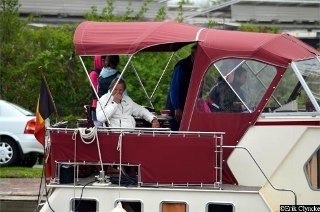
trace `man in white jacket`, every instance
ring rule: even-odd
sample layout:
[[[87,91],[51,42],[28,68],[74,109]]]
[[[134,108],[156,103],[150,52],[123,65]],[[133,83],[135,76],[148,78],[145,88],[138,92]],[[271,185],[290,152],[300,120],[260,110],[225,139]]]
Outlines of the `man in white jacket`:
[[[111,83],[109,88],[109,92],[103,95],[97,105],[96,114],[97,112],[97,120],[104,123],[109,119],[110,123],[109,127],[134,128],[136,124],[134,117],[138,117],[142,118],[151,123],[153,128],[158,128],[160,125],[156,117],[146,109],[136,103],[128,96],[123,94],[126,88],[126,84],[125,84],[124,80],[120,79],[114,90],[112,94],[110,93],[112,89],[119,78],[115,78]]]

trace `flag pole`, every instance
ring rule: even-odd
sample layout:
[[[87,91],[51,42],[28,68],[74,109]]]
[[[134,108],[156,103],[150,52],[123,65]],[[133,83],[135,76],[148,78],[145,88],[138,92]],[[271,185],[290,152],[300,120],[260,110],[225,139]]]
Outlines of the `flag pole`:
[[[44,73],[43,68],[44,67],[40,66],[39,65],[38,70],[40,73],[45,85],[51,101],[53,105],[54,111],[56,115],[56,122],[58,122],[59,118],[59,116],[56,108],[55,103],[52,96],[51,92],[47,83],[46,78]]]

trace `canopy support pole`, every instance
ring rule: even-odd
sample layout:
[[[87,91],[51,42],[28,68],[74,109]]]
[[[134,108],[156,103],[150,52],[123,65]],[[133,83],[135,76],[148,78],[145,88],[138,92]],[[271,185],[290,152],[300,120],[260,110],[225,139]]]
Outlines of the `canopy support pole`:
[[[100,102],[100,99],[94,86],[90,78],[90,76],[84,63],[80,55],[79,58],[83,67],[88,78],[91,86],[97,99],[99,104],[101,108],[103,108]],[[108,125],[110,125],[110,122],[104,111],[105,110],[102,110],[107,120]]]
[[[149,102],[150,106],[154,109],[154,107],[151,101],[151,99],[148,94],[145,88],[145,87],[142,82],[140,77],[135,68],[134,64],[131,62],[130,63],[138,80],[144,92],[148,102]]]
[[[164,75],[167,70],[168,66],[170,63],[175,53],[176,52],[173,52],[170,57],[169,60],[166,65],[162,73],[162,74],[159,79],[150,97],[152,99],[156,91],[157,90],[160,83]]]
[[[119,78],[118,78],[116,83],[114,84],[117,85],[125,72],[128,66],[132,59],[133,55],[134,54],[130,55],[130,56],[127,62],[120,75]],[[112,94],[116,86],[114,86],[111,91],[111,95]],[[106,102],[110,102],[109,101],[111,97],[111,96],[110,94],[108,101]]]
[[[223,77],[225,81],[231,89],[233,92],[245,107],[251,114],[252,111],[251,110],[245,103],[235,90],[227,80],[226,78],[238,68],[243,65],[246,61],[247,60],[243,60],[234,68],[233,68],[225,77],[220,70],[216,65],[215,63],[214,65],[216,69],[217,69],[221,76],[223,76]]]

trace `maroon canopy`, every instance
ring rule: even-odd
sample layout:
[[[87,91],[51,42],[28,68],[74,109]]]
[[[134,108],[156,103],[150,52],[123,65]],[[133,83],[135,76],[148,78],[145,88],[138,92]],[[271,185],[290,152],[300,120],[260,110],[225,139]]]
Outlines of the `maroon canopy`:
[[[292,36],[285,34],[274,34],[232,31],[223,30],[203,29],[196,26],[172,22],[97,22],[85,21],[78,26],[75,32],[74,39],[74,44],[78,55],[128,54],[132,54],[142,50],[149,51],[175,51],[186,44],[198,41],[204,50],[206,55],[212,60],[216,60],[228,57],[239,57],[255,59],[279,66],[286,67],[292,60],[296,60],[310,58],[319,53],[318,51],[300,41]]]
[[[115,54],[132,54],[147,48],[146,51],[176,51],[184,45],[196,41],[197,34],[200,29],[199,27],[171,22],[95,22],[86,21],[80,24],[75,31],[74,40],[74,44],[78,55],[92,55]]]
[[[229,57],[233,57],[249,59],[254,59],[278,66],[287,67],[292,60],[298,60],[312,58],[319,53],[318,51],[294,37],[287,34],[276,34],[262,33],[246,32],[205,29],[200,34],[200,44],[211,61]]]

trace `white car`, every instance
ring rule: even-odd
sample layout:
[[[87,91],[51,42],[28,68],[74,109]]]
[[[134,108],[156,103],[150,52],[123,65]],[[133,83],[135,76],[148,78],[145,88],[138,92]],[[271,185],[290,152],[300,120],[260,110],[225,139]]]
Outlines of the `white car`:
[[[0,99],[0,167],[17,165],[31,167],[36,163],[38,157],[42,159],[44,150],[42,145],[37,141],[34,135],[35,129],[35,114],[19,106]]]

